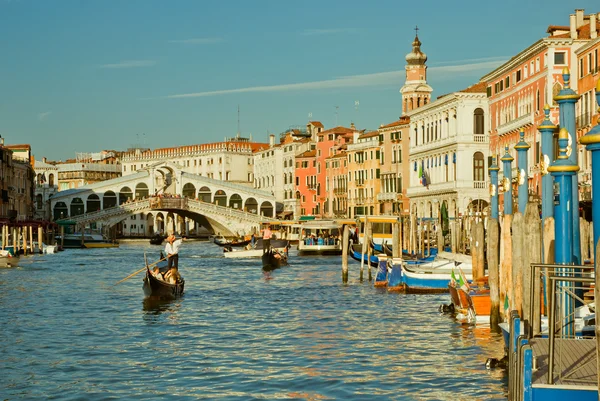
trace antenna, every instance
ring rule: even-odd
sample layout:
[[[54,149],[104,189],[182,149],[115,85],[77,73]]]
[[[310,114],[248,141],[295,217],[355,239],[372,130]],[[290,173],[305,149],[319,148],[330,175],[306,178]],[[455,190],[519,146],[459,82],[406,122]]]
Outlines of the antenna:
[[[312,117],[312,112],[310,112],[309,111],[308,116],[309,122]]]
[[[336,112],[335,110],[336,122],[336,128],[338,125],[338,112],[339,106],[335,106]]]
[[[241,132],[240,131],[240,108],[238,103],[237,112],[237,137],[239,138]]]

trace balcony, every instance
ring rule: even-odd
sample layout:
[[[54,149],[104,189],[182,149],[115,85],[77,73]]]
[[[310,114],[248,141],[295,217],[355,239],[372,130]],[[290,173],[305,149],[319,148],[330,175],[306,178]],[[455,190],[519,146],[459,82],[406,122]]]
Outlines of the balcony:
[[[334,190],[334,194],[338,194],[336,195],[342,194],[346,194],[347,190],[346,188],[335,188]]]
[[[488,186],[487,185],[486,181],[473,181],[473,188],[478,189],[484,189]]]
[[[356,180],[355,183],[356,186],[359,187],[363,187],[365,184],[365,180]]]
[[[377,194],[377,200],[380,201],[396,201],[399,194],[395,192],[383,192]]]
[[[534,117],[533,113],[529,113],[524,115],[504,124],[498,126],[497,131],[500,136],[510,132],[516,131],[523,127],[530,126],[534,125]]]

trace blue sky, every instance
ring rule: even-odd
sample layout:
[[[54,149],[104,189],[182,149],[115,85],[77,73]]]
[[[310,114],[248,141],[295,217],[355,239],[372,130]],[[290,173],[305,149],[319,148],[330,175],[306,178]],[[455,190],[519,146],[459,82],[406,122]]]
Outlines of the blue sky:
[[[396,120],[401,113],[401,98],[398,92],[404,81],[405,55],[410,52],[416,24],[428,61],[428,81],[434,90],[434,97],[466,87],[544,35],[548,25],[568,25],[568,16],[577,7],[589,12],[600,12],[597,0],[560,1],[544,0],[489,2],[462,0],[457,2],[382,0],[365,1],[209,0],[0,0],[0,132],[7,144],[30,143],[37,159],[63,160],[74,157],[76,152],[93,152],[105,149],[123,150],[137,144],[155,148],[220,141],[237,133],[239,104],[241,134],[266,143],[269,133],[279,133],[294,125],[304,125],[309,119],[322,121],[326,128],[355,122],[359,128],[371,129]]]

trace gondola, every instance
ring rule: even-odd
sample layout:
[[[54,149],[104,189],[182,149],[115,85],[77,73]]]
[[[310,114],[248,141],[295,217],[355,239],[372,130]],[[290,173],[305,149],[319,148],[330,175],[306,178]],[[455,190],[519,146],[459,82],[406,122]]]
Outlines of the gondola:
[[[355,244],[351,242],[349,252],[350,256],[354,259],[359,262],[361,262],[361,257],[363,256],[362,251],[362,244]],[[379,263],[379,260],[377,256],[371,255],[370,259],[368,261],[367,256],[367,254],[364,254],[364,260],[365,262],[369,262],[371,266],[376,267],[378,267]]]
[[[214,243],[220,246],[224,246],[241,247],[248,245],[251,241],[251,239],[238,239],[228,240],[224,237],[222,236],[218,236],[214,238]]]
[[[150,270],[147,263],[146,266],[146,276],[143,281],[143,290],[146,297],[149,297],[161,299],[172,299],[180,296],[183,294],[185,281],[183,278],[176,284],[170,284],[155,277]],[[167,261],[163,261],[157,264],[162,274],[167,271]]]
[[[272,249],[266,251],[262,256],[262,265],[263,270],[268,271],[274,270],[284,265],[287,265],[287,256]]]
[[[164,240],[164,236],[163,236],[159,234],[155,234],[154,236],[150,238],[150,244],[155,245],[160,245],[162,244]]]

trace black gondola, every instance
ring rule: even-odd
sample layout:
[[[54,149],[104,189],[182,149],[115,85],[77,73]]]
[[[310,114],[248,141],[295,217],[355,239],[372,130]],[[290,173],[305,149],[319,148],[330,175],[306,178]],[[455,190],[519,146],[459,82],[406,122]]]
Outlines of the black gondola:
[[[143,290],[146,297],[149,297],[163,299],[172,299],[182,295],[184,291],[185,280],[182,278],[175,284],[170,284],[155,277],[147,265],[146,272],[146,276],[143,281]],[[167,262],[163,261],[157,264],[162,274],[167,271]]]
[[[362,244],[355,244],[351,242],[349,252],[350,256],[354,259],[359,262],[361,262],[361,257],[363,256],[362,251]],[[377,256],[371,255],[370,259],[368,261],[367,256],[367,254],[364,254],[364,259],[365,263],[369,262],[371,266],[376,267],[380,266],[379,265],[379,260]]]
[[[267,251],[262,255],[262,260],[263,270],[267,271],[274,270],[282,266],[287,264],[287,256],[271,249]]]
[[[164,236],[159,234],[156,234],[150,238],[150,244],[155,245],[160,245],[162,244],[164,240]]]

